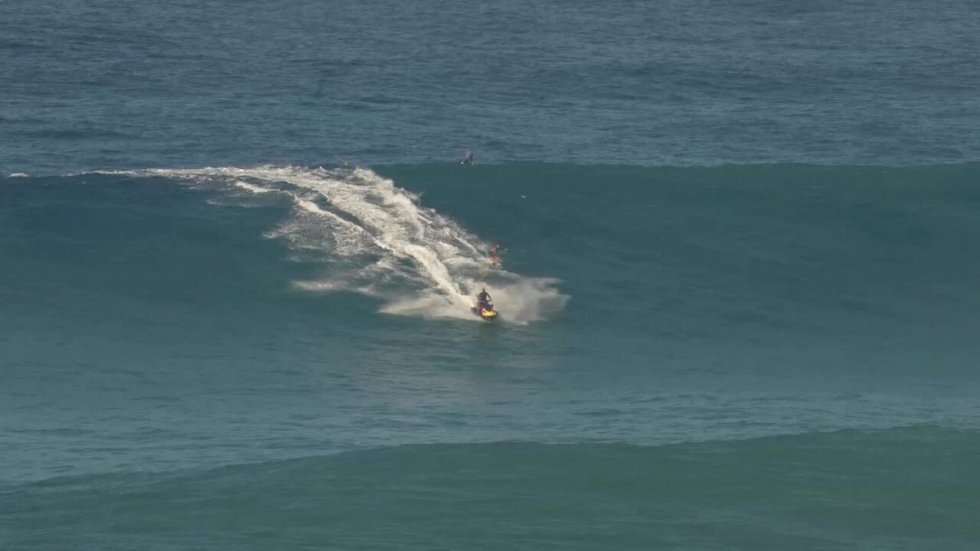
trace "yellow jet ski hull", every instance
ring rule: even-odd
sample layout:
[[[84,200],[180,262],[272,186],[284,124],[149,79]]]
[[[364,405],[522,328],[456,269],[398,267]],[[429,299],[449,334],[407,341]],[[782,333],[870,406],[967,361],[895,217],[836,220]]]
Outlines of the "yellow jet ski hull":
[[[476,315],[487,321],[491,321],[497,318],[498,314],[496,310],[490,309],[491,310],[479,308],[474,307],[472,310]]]

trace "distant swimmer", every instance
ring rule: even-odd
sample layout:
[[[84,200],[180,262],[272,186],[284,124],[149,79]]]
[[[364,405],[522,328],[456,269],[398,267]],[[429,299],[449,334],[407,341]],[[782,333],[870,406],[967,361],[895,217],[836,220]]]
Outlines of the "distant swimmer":
[[[499,269],[502,268],[502,261],[501,256],[502,249],[500,245],[495,243],[491,245],[489,253],[491,262],[491,267]]]
[[[460,162],[461,165],[470,165],[474,164],[474,155],[471,150],[467,150],[464,155],[463,159]]]

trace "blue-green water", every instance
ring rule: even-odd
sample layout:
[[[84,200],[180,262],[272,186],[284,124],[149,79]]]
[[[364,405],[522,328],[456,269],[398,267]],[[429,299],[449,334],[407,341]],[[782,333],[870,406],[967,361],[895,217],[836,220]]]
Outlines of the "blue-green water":
[[[793,7],[774,2],[450,5],[194,3],[163,5],[60,2],[6,5],[0,23],[0,419],[0,549],[980,549],[980,364],[978,106],[978,13],[972,4],[863,3]],[[468,312],[476,292],[486,285],[502,313],[500,322],[484,323]],[[490,270],[486,252],[492,242],[504,245],[504,270]],[[476,151],[476,166],[455,164],[465,148]]]

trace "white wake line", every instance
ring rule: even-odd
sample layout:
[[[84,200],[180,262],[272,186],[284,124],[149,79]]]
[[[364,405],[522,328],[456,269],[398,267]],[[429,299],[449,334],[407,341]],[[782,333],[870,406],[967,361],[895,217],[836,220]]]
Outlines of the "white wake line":
[[[268,189],[245,182],[239,180],[234,182],[234,185],[240,188],[256,194],[262,194],[273,193],[279,190]]]
[[[364,228],[330,211],[321,208],[313,202],[308,200],[297,197],[287,192],[278,190],[266,190],[273,192],[282,194],[291,198],[298,207],[311,213],[329,218],[335,221],[351,230],[355,233],[366,236],[380,248],[387,249],[384,244],[379,241],[368,231]]]
[[[413,243],[408,243],[400,247],[380,238],[364,228],[328,210],[323,209],[312,201],[301,198],[285,190],[270,189],[241,182],[235,182],[236,186],[254,193],[275,193],[288,196],[297,207],[319,216],[327,217],[355,233],[366,236],[380,249],[388,252],[396,258],[413,261],[427,272],[431,280],[435,283],[448,295],[446,299],[453,303],[450,297],[454,297],[461,302],[468,299],[454,283],[451,275],[439,259],[423,246]],[[360,219],[359,213],[373,220],[373,226],[381,226],[378,222],[379,216],[366,214],[369,209],[355,207],[350,197],[344,197],[343,204],[337,205],[347,212]],[[297,187],[314,190],[333,204],[332,198],[319,188],[326,186],[328,182],[315,182],[316,186],[297,185]],[[345,203],[348,208],[343,209]],[[427,221],[432,219],[425,217]]]
[[[275,231],[265,234],[271,238],[284,238],[290,241],[290,247],[309,248],[325,253],[327,261],[345,258],[355,259],[354,266],[339,265],[324,281],[293,282],[297,288],[310,291],[347,291],[376,296],[387,301],[381,311],[387,313],[428,317],[448,317],[483,322],[471,314],[473,298],[462,291],[477,289],[484,283],[500,304],[507,304],[502,322],[523,324],[540,320],[563,308],[568,298],[553,287],[558,280],[546,278],[528,278],[506,271],[489,271],[485,262],[484,243],[454,220],[420,204],[418,195],[367,169],[338,169],[265,166],[250,168],[147,169],[135,171],[104,172],[142,177],[155,176],[186,181],[192,186],[213,187],[241,196],[241,192],[256,195],[278,194],[288,196],[292,214]],[[402,277],[422,287],[421,293],[406,293],[388,285],[399,285]],[[357,268],[361,255],[380,256],[371,266]]]
[[[435,225],[431,217],[419,206],[411,193],[396,187],[388,180],[380,178],[369,171],[359,169],[353,174],[361,180],[360,185],[330,179],[312,178],[306,174],[299,174],[290,184],[318,193],[339,209],[350,214],[368,226],[383,231],[388,230],[401,235],[406,243],[402,244],[383,238],[375,239],[376,243],[396,257],[412,260],[428,274],[430,280],[449,296],[459,298],[464,296],[442,260],[424,246],[414,242],[426,234],[426,228]],[[401,214],[399,218],[367,200],[373,192],[387,205]],[[405,225],[411,226],[411,232],[405,235]],[[454,240],[466,242],[458,235]],[[440,221],[440,226],[447,223]]]
[[[297,205],[311,213],[328,217],[366,236],[379,248],[388,252],[397,258],[408,260],[414,260],[433,275],[430,264],[433,259],[427,250],[423,246],[412,244],[407,244],[400,250],[392,245],[378,238],[364,228],[355,224],[332,212],[322,209],[313,202],[293,197]],[[443,270],[445,278],[451,280],[448,271]],[[464,296],[458,290],[452,289],[457,296]]]

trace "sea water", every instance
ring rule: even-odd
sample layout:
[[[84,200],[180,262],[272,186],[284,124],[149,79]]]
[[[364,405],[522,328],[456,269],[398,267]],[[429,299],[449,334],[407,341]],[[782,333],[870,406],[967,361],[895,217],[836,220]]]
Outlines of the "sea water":
[[[979,252],[980,11],[971,3],[626,2],[414,3],[84,2],[0,3],[0,548],[5,549],[980,549],[980,329]],[[498,322],[482,322],[469,309],[484,286],[501,310]],[[491,269],[487,250],[503,245],[503,268]],[[467,149],[474,151],[474,166],[457,164]]]

